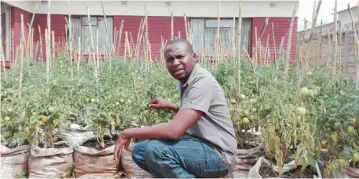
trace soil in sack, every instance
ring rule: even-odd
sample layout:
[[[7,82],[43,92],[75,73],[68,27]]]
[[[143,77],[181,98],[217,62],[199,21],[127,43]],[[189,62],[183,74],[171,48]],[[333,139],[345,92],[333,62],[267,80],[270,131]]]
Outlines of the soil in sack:
[[[318,163],[316,163],[316,167],[312,168],[309,166],[302,170],[302,166],[295,166],[294,160],[287,163],[286,161],[283,170],[283,174],[280,178],[321,178],[321,174],[320,172]],[[263,157],[262,157],[260,158],[259,158],[256,164],[250,169],[248,177],[251,178],[279,178],[278,168],[279,167],[271,165],[269,161]]]
[[[74,151],[74,161],[75,165],[74,174],[76,178],[119,178],[120,174],[117,169],[115,160],[114,159],[114,151],[116,142],[118,137],[117,135],[112,137],[105,135],[104,140],[105,146],[101,147],[98,142],[96,137],[92,137],[87,140],[81,145],[75,146]]]
[[[359,178],[359,162],[353,163],[355,162],[351,162],[349,166],[346,169],[346,174],[348,177],[355,178]]]
[[[27,144],[29,143],[24,143],[26,144],[16,147],[15,147],[7,145],[0,145],[0,151],[1,165],[0,178],[8,178],[27,177],[28,175],[28,164],[30,153],[30,145]]]
[[[141,168],[133,161],[132,156],[132,151],[135,145],[135,143],[131,143],[129,147],[128,146],[129,150],[125,149],[125,147],[122,148],[120,157],[121,157],[120,161],[121,161],[120,167],[124,172],[123,176],[130,178],[153,178],[153,176],[149,173]]]
[[[67,177],[71,177],[73,166],[73,149],[68,143],[64,141],[59,142],[55,143],[53,148],[43,148],[43,146],[32,146],[31,148],[29,162],[29,178],[54,178]]]
[[[237,163],[234,168],[232,173],[233,177],[237,178],[246,177],[248,173],[249,170],[254,166],[256,162],[260,157],[264,155],[264,151],[263,144],[261,140],[259,140],[259,136],[254,136],[256,135],[248,134],[251,135],[248,139],[252,139],[252,140],[245,142],[244,146],[243,147],[238,144],[237,148]]]

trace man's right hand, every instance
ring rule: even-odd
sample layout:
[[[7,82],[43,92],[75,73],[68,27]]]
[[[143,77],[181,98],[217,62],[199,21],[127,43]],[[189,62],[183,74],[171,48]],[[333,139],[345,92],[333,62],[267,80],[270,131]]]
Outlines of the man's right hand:
[[[162,98],[156,98],[150,101],[150,106],[151,108],[160,109],[171,109],[173,111],[177,112],[178,110],[177,106],[169,101]]]

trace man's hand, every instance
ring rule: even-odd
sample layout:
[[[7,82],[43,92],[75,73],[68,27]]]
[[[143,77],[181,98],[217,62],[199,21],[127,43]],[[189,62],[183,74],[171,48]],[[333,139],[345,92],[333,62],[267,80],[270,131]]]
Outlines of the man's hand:
[[[169,109],[175,112],[179,111],[178,110],[178,107],[174,104],[169,101],[162,98],[156,98],[150,101],[150,106],[151,108],[160,109]]]
[[[122,146],[124,146],[128,151],[128,147],[130,143],[131,139],[127,138],[123,137],[125,136],[120,135],[117,141],[116,148],[115,146],[114,156],[116,164],[116,166],[118,166],[120,162],[119,158],[119,154],[121,150]]]

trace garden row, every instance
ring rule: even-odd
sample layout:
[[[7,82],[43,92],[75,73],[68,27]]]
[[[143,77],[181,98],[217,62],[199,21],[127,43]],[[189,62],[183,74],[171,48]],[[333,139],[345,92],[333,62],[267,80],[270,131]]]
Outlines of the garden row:
[[[106,60],[95,64],[82,63],[72,68],[66,57],[58,56],[51,64],[48,73],[45,64],[26,60],[23,67],[16,65],[1,75],[1,144],[2,177],[24,176],[35,177],[113,177],[123,175],[138,177],[149,175],[134,165],[129,151],[123,150],[121,166],[116,166],[113,157],[114,144],[118,135],[124,128],[147,126],[170,120],[174,114],[170,111],[156,111],[149,108],[148,103],[152,98],[162,97],[178,104],[179,96],[176,87],[177,82],[168,74],[163,64],[150,64],[112,59],[111,66]],[[200,63],[206,68],[211,71],[220,83],[226,93],[238,139],[238,164],[234,171],[243,170],[249,172],[248,177],[294,177],[299,178],[351,176],[358,177],[359,163],[359,93],[355,89],[354,80],[348,77],[331,75],[328,67],[307,70],[300,64],[295,65],[287,71],[281,61],[268,65],[253,66],[247,61],[241,61],[241,69],[240,92],[238,92],[236,81],[236,60],[229,59],[218,64]]]

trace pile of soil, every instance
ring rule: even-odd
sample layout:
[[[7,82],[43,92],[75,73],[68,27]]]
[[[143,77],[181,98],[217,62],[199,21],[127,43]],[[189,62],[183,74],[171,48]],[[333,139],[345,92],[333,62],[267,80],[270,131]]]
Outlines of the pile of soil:
[[[283,173],[283,176],[280,178],[313,178],[314,175],[317,175],[317,173],[308,167],[303,170],[302,171],[301,167],[297,167],[297,168],[289,172]],[[279,176],[279,174],[273,170],[270,166],[266,165],[262,165],[259,171],[259,173],[262,177],[263,178],[278,178]]]
[[[109,136],[105,136],[104,139],[104,145],[105,143],[104,147],[101,146],[96,139],[92,139],[87,141],[83,144],[83,146],[96,149],[98,150],[102,150],[106,148],[110,147],[116,144],[117,140],[117,137],[110,138]]]

